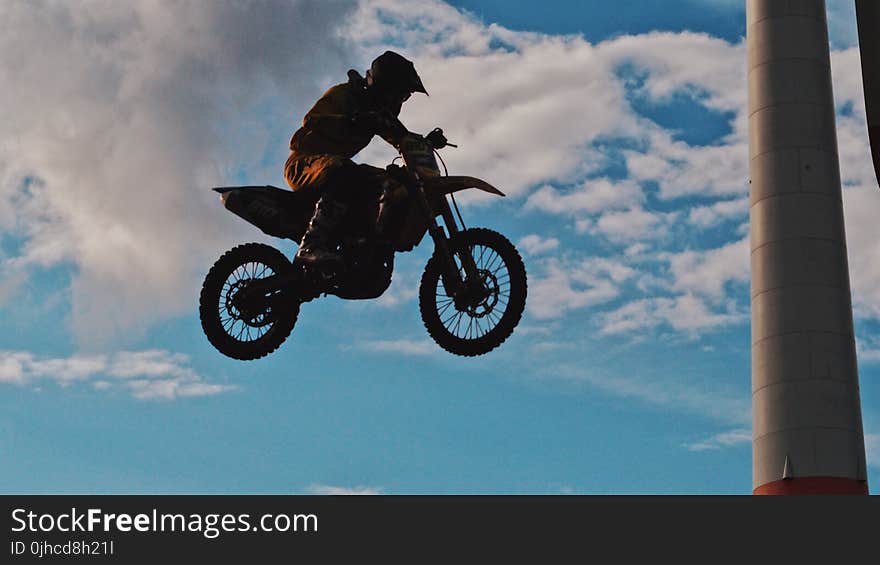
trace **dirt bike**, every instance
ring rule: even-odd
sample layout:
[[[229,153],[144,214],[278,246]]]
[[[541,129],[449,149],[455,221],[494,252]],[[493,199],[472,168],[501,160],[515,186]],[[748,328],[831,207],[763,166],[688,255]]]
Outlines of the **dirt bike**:
[[[291,261],[278,249],[261,243],[248,243],[234,247],[219,258],[206,275],[200,294],[200,320],[207,339],[222,353],[237,360],[256,360],[276,350],[292,332],[303,303],[331,294],[344,299],[371,299],[380,297],[391,284],[395,252],[412,251],[428,233],[436,246],[422,274],[418,296],[421,316],[428,333],[445,351],[464,356],[479,356],[496,348],[512,334],[524,311],[528,281],[523,260],[514,245],[500,233],[482,228],[465,228],[453,193],[472,188],[501,197],[505,194],[486,182],[474,177],[441,175],[435,154],[449,143],[438,127],[425,137],[403,129],[396,146],[405,166],[389,165],[385,190],[376,199],[378,212],[371,226],[363,227],[352,221],[334,233],[345,266],[333,272]],[[215,187],[225,208],[274,237],[300,241],[314,211],[315,199],[307,194],[270,186]],[[377,226],[384,226],[383,237],[377,237]]]

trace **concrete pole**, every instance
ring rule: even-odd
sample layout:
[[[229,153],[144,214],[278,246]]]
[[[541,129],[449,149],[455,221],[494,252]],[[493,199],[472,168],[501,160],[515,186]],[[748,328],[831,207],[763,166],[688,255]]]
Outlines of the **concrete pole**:
[[[753,494],[868,493],[841,190],[824,0],[747,0],[750,179],[753,437]]]

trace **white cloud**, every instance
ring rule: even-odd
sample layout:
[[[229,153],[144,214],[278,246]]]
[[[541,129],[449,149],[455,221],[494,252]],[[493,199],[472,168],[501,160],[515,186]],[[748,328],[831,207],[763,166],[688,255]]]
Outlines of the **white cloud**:
[[[748,217],[749,207],[749,202],[748,198],[739,198],[732,200],[723,200],[710,205],[691,208],[688,214],[688,221],[696,226],[700,228],[709,228],[717,225],[724,221],[730,221],[741,220]]]
[[[659,197],[669,200],[689,196],[724,198],[746,195],[748,191],[748,172],[746,131],[734,131],[721,145],[694,147],[680,141],[673,140],[669,132],[655,131],[651,134],[649,147],[646,152],[626,151],[628,169],[633,178],[641,182],[656,182],[660,187]],[[734,128],[746,128],[736,123],[745,113],[743,107],[733,120]],[[744,90],[744,85],[736,88]]]
[[[583,212],[594,213],[606,210],[623,209],[636,205],[644,200],[644,196],[639,186],[634,181],[626,181],[616,182],[606,178],[602,178],[585,182],[575,190],[563,193],[549,185],[545,185],[532,193],[529,197],[526,204],[526,209],[535,209],[556,214],[571,215],[576,215]]]
[[[572,208],[628,207],[641,198],[632,181],[585,180],[608,164],[602,143],[616,139],[630,139],[643,157],[660,153],[664,168],[673,167],[664,179],[663,194],[675,189],[670,183],[684,179],[688,186],[682,190],[706,194],[744,192],[746,174],[745,160],[725,147],[692,148],[682,143],[673,143],[670,134],[634,111],[627,93],[635,87],[620,70],[629,68],[646,75],[639,94],[660,103],[681,92],[714,110],[726,112],[745,106],[744,44],[734,45],[701,33],[655,33],[618,37],[593,45],[582,37],[515,32],[494,24],[488,26],[437,1],[386,0],[361,3],[351,35],[371,53],[393,44],[408,46],[432,97],[414,97],[404,109],[403,118],[417,130],[427,130],[438,123],[468,151],[447,152],[451,169],[465,173],[478,173],[515,197],[542,183],[581,186],[573,192],[561,194],[566,206],[562,210],[548,186],[531,199],[531,206],[558,208],[560,213],[570,213]],[[367,155],[374,160],[390,154],[376,148]],[[737,139],[745,141],[744,128],[737,123]],[[676,169],[688,169],[676,177]]]
[[[551,353],[555,353],[564,350],[572,349],[577,347],[577,345],[571,342],[559,341],[539,341],[529,344],[529,350],[536,354]]]
[[[727,302],[720,310],[711,308],[704,300],[691,294],[684,294],[676,297],[655,297],[634,300],[612,311],[603,313],[599,316],[600,332],[605,335],[611,335],[629,333],[641,333],[659,326],[665,326],[696,338],[702,333],[726,326],[739,324],[748,320],[747,313],[738,311],[735,303]]]
[[[178,398],[206,396],[215,395],[235,389],[237,387],[226,385],[184,380],[177,378],[168,379],[137,379],[130,381],[128,385],[134,398],[146,400],[172,400]]]
[[[211,257],[245,233],[244,224],[223,211],[209,187],[233,182],[242,168],[263,178],[246,179],[257,183],[280,181],[288,137],[330,74],[345,77],[346,40],[333,31],[354,7],[354,1],[274,0],[245,6],[229,2],[114,2],[107,0],[86,3],[0,2],[0,80],[5,86],[0,93],[0,210],[0,234],[7,231],[26,240],[20,252],[9,260],[29,269],[65,262],[73,263],[71,323],[81,343],[92,346],[130,336],[151,323],[192,310],[198,284]],[[260,164],[268,157],[278,164],[265,172]],[[283,107],[264,104],[275,95],[284,101]]]
[[[29,359],[24,353],[6,352],[0,356],[0,383],[24,384],[25,378],[25,372],[24,363]]]
[[[837,117],[838,142],[842,180],[845,186],[843,193],[844,212],[846,223],[847,247],[855,315],[862,318],[880,318],[880,240],[877,236],[876,211],[880,205],[877,180],[873,168],[868,137],[858,49],[852,48],[832,54],[832,71],[835,99],[838,107],[850,106],[853,113]]]
[[[847,48],[858,44],[858,34],[855,10],[855,3],[851,0],[830,0],[826,1],[829,32],[829,37],[833,48]]]
[[[746,284],[749,279],[748,239],[743,239],[715,249],[643,256],[647,246],[631,248],[632,254],[624,254],[622,260],[592,257],[578,260],[572,259],[547,258],[537,264],[541,270],[530,284],[529,312],[538,319],[557,318],[570,311],[605,304],[620,297],[632,296],[629,285],[650,296],[632,299],[613,310],[597,315],[601,334],[608,335],[644,332],[660,326],[695,337],[705,332],[748,321],[747,312],[732,293],[731,284]],[[660,276],[634,268],[633,261],[651,263],[660,268]]]
[[[655,299],[643,299],[630,302],[610,312],[602,314],[600,319],[601,327],[601,333],[608,335],[635,332],[652,328],[659,324],[661,320],[655,313],[656,308]],[[662,299],[668,301],[671,299]]]
[[[857,357],[860,364],[875,364],[880,363],[880,339],[873,335],[863,336],[856,335]]]
[[[529,297],[527,305],[530,313],[539,319],[548,319],[558,317],[569,311],[605,303],[619,296],[621,284],[637,275],[637,271],[620,262],[602,258],[590,258],[579,261],[565,261],[555,258],[551,258],[540,263],[543,273],[530,282]]]
[[[668,222],[674,221],[676,214],[672,213],[667,214],[651,212],[639,207],[635,207],[624,211],[614,211],[603,213],[594,226],[584,228],[594,233],[600,233],[612,241],[622,243],[627,243],[644,239],[657,239],[665,235]]]
[[[731,285],[746,285],[749,279],[749,240],[745,238],[714,249],[673,253],[664,252],[651,255],[646,254],[647,245],[630,246],[624,254],[624,261],[652,265],[659,271],[657,275],[646,271],[638,272],[624,263],[619,264],[633,276],[621,280],[634,279],[635,286],[645,297],[631,298],[624,304],[597,316],[601,335],[638,334],[660,327],[687,334],[693,338],[705,332],[746,322],[748,317],[744,306],[738,303],[744,298]]]
[[[880,468],[880,434],[865,434],[866,461],[869,466]]]
[[[314,484],[306,487],[306,493],[314,495],[381,495],[384,490],[380,487],[365,486],[345,487],[317,484]]]
[[[545,324],[539,325],[519,324],[516,329],[516,335],[521,336],[529,335],[536,336],[547,336],[552,334],[558,329],[555,324]]]
[[[180,353],[172,353],[160,350],[150,350],[134,352],[120,352],[115,355],[107,370],[109,375],[118,378],[151,377],[165,375],[180,378],[190,379],[194,376],[194,372],[184,364],[188,361],[188,356]]]
[[[629,246],[624,250],[624,256],[631,259],[638,259],[644,257],[645,253],[649,251],[650,247],[647,243],[642,242],[636,243]]]
[[[399,259],[398,260],[393,274],[391,286],[387,289],[383,295],[376,300],[375,304],[385,307],[394,307],[404,304],[412,304],[417,297],[420,282],[421,272],[408,271],[401,267]]]
[[[728,282],[748,284],[750,275],[749,239],[745,238],[714,249],[699,251],[689,251],[666,255],[674,281],[672,285],[673,290],[711,296],[719,299],[728,295],[726,287]]]
[[[714,450],[741,445],[745,443],[751,443],[752,439],[752,433],[750,429],[741,428],[722,432],[696,442],[684,444],[683,447],[691,451],[699,451]]]
[[[624,36],[600,43],[596,48],[617,65],[625,63],[647,73],[642,87],[645,94],[655,99],[666,100],[677,94],[688,93],[698,96],[707,107],[721,111],[735,111],[745,106],[746,96],[743,86],[745,77],[745,42],[734,45],[704,33],[688,33],[653,32],[648,34]]]
[[[433,355],[439,352],[438,346],[431,341],[426,339],[421,340],[403,339],[395,340],[365,340],[357,342],[357,347],[362,350],[369,352],[380,353],[395,353],[412,356],[420,356]]]
[[[715,197],[746,194],[748,177],[747,144],[745,50],[744,42],[734,45],[706,35],[655,33],[606,42],[601,46],[620,60],[628,61],[647,74],[643,90],[645,95],[658,102],[677,94],[688,96],[709,109],[730,114],[731,132],[714,145],[694,146],[675,139],[672,132],[656,127],[645,129],[645,149],[626,151],[627,168],[632,178],[640,182],[654,181],[659,185],[661,198],[670,199],[691,195]]]
[[[664,321],[675,330],[685,332],[693,336],[698,335],[702,331],[724,326],[744,323],[749,320],[747,312],[736,311],[736,305],[731,302],[726,303],[723,311],[714,311],[710,309],[706,302],[690,294],[686,294],[670,299],[656,299],[655,304],[656,308],[654,313],[660,320]]]
[[[518,246],[525,250],[530,255],[540,255],[549,251],[553,251],[559,247],[559,240],[553,237],[545,238],[536,234],[532,234],[523,237],[518,241]]]
[[[235,386],[209,382],[188,366],[189,356],[162,350],[142,351],[123,351],[110,354],[90,355],[76,355],[64,358],[41,358],[28,351],[0,351],[0,383],[19,385],[38,385],[46,380],[62,386],[69,386],[75,383],[87,383],[97,390],[123,389],[136,398],[147,400],[171,400],[184,397],[207,396],[235,390]]]
[[[32,378],[50,379],[60,383],[85,380],[89,378],[96,373],[103,372],[111,368],[105,355],[95,356],[77,356],[66,358],[58,358],[41,360],[33,358],[27,358],[27,365]]]

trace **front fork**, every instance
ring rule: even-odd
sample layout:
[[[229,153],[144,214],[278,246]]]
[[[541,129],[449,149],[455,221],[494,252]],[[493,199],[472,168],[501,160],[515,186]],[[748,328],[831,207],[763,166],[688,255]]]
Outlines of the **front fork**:
[[[462,281],[460,271],[454,259],[454,253],[451,247],[451,241],[460,231],[445,196],[439,207],[439,211],[447,227],[448,237],[437,221],[436,212],[428,201],[423,185],[420,181],[416,187],[416,198],[428,221],[428,231],[434,242],[436,251],[442,259],[444,268],[441,272],[444,287],[451,296],[457,297],[468,291],[469,282],[480,281],[479,272],[471,252],[458,253],[466,278]]]

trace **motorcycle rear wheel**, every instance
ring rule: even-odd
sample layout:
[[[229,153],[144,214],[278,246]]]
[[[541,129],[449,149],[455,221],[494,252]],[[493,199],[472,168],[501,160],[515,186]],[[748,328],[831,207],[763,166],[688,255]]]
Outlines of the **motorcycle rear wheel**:
[[[471,304],[459,304],[445,288],[442,280],[443,260],[436,252],[428,262],[422,277],[419,292],[419,303],[423,322],[429,334],[440,347],[454,354],[462,356],[476,356],[485,354],[499,346],[511,335],[521,318],[525,306],[527,291],[527,276],[523,261],[515,247],[504,235],[488,229],[474,228],[459,233],[451,242],[451,248],[456,257],[456,264],[461,268],[460,254],[469,252],[474,259],[487,295],[482,299]]]
[[[276,350],[290,334],[297,320],[300,305],[298,301],[278,294],[270,299],[258,301],[258,310],[241,310],[242,304],[236,297],[250,282],[275,274],[279,275],[288,271],[292,264],[282,252],[268,245],[257,243],[249,243],[234,247],[219,258],[208,272],[201,289],[199,311],[202,328],[210,343],[219,351],[229,357],[240,360],[256,360]]]

